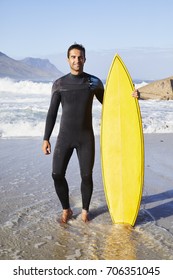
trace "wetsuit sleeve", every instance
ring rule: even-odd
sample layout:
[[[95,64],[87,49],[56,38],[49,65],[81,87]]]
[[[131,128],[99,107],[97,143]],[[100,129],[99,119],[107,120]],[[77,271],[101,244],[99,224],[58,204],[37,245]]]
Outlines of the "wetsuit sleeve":
[[[104,89],[103,82],[102,84],[101,80],[98,79],[98,83],[96,88],[95,91],[95,95],[97,99],[98,99],[101,104],[103,103]]]
[[[47,114],[46,123],[45,127],[44,140],[49,140],[50,137],[54,127],[58,111],[59,106],[60,104],[61,98],[60,93],[57,89],[55,85],[55,83],[52,88],[52,95],[50,104],[49,109]]]

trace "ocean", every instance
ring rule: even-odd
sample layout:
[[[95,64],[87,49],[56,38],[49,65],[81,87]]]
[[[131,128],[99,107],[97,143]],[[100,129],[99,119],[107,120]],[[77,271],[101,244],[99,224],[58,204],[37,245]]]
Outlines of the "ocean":
[[[17,137],[26,137],[43,136],[46,116],[51,96],[51,90],[52,82],[48,83],[27,81],[14,81],[8,78],[0,79],[0,138]],[[139,100],[143,124],[144,133],[166,133],[173,132],[173,101],[163,101],[149,100],[145,101]],[[99,135],[100,131],[101,104],[96,100],[94,100],[93,107],[93,124],[95,135]],[[53,132],[52,136],[56,136],[58,132],[60,116],[61,114],[61,108],[60,108],[55,128]],[[138,88],[148,83],[144,81],[139,82],[134,85]]]

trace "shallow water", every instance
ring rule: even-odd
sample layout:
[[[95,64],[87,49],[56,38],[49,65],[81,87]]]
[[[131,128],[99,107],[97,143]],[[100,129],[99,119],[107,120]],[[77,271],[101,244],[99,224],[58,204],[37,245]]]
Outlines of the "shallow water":
[[[44,201],[38,205],[22,209],[13,215],[10,220],[4,223],[1,227],[1,236],[0,259],[31,259],[86,260],[84,259],[97,260],[103,259],[110,260],[117,260],[121,259],[132,260],[148,259],[152,260],[161,259],[173,259],[173,237],[169,232],[160,227],[156,226],[154,222],[147,222],[148,217],[146,213],[141,211],[139,216],[143,223],[139,223],[134,229],[128,226],[114,225],[109,222],[109,216],[108,212],[102,213],[98,216],[94,216],[94,210],[92,210],[93,218],[91,222],[86,225],[80,219],[80,214],[76,216],[66,225],[60,225],[56,220],[56,215],[49,213],[48,209],[51,205],[50,201]],[[37,209],[39,205],[39,211]],[[47,213],[45,217],[45,212]]]
[[[96,159],[94,173],[95,188],[91,204],[90,214],[91,220],[88,224],[84,224],[81,220],[80,216],[81,208],[80,185],[79,169],[74,155],[70,163],[67,176],[70,186],[70,194],[71,204],[74,214],[73,219],[69,221],[67,225],[61,225],[57,220],[62,212],[55,193],[51,176],[51,156],[46,157],[42,155],[40,147],[41,145],[41,139],[31,139],[1,139],[1,149],[2,161],[0,183],[1,198],[0,199],[0,234],[1,238],[0,249],[0,259],[22,259],[83,260],[87,259],[92,260],[130,259],[134,260],[149,259],[173,259],[173,236],[171,230],[171,225],[165,227],[154,218],[153,212],[149,210],[150,203],[155,203],[155,197],[148,196],[147,189],[144,188],[143,200],[136,224],[134,228],[128,226],[112,225],[111,219],[106,204],[103,190],[100,167],[100,163],[98,155],[99,151],[98,144],[96,151]],[[145,184],[150,184],[147,180]],[[166,215],[164,220],[167,220]]]

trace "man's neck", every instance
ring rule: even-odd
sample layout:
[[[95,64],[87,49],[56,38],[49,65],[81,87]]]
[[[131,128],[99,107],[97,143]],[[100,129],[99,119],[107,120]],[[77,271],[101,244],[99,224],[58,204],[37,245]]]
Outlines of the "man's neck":
[[[82,74],[84,72],[82,71],[71,71],[71,74],[77,76]]]

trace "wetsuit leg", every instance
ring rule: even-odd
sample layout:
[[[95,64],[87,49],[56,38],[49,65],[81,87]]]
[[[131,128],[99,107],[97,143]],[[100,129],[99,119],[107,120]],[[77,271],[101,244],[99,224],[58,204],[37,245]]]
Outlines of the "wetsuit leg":
[[[68,184],[65,177],[66,169],[72,154],[73,150],[72,148],[68,147],[63,143],[63,145],[57,142],[57,144],[54,151],[53,162],[53,168],[52,175],[54,182],[56,192],[61,203],[63,209],[67,209],[70,208],[69,197],[69,191]]]
[[[94,138],[91,134],[90,136],[85,138],[85,136],[84,135],[84,140],[82,144],[77,148],[77,153],[79,161],[80,166],[81,178],[81,186],[82,204],[82,208],[88,211],[92,195],[93,189],[93,181],[92,174],[94,162],[95,153]]]

